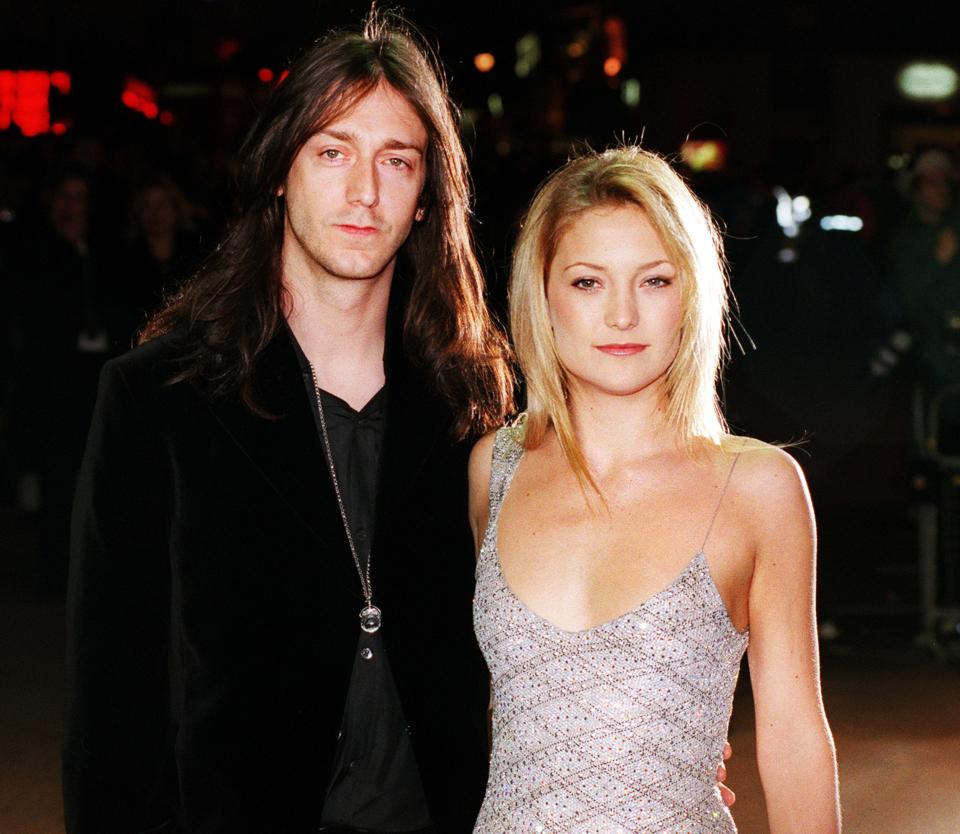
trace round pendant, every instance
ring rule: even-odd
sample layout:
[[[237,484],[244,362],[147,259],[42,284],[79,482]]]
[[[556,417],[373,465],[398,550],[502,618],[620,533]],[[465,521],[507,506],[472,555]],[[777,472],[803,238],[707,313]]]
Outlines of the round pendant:
[[[363,608],[359,615],[362,630],[367,633],[373,633],[379,630],[381,626],[382,616],[380,609],[372,604]]]

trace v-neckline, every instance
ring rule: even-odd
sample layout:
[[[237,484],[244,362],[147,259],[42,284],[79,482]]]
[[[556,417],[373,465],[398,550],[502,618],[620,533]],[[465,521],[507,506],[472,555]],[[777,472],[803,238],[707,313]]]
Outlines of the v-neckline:
[[[613,618],[582,629],[565,629],[536,611],[519,597],[513,589],[503,573],[496,534],[499,524],[493,536],[492,554],[498,579],[513,601],[528,615],[540,623],[565,636],[574,637],[582,636],[614,626],[629,617],[637,615],[676,587],[700,563],[705,562],[705,554],[699,550],[669,583],[658,591],[649,596],[641,603]],[[729,627],[739,635],[745,635],[749,629],[741,632],[736,629],[726,612],[726,606],[722,605]],[[710,576],[710,581],[715,593],[720,595]],[[709,566],[707,570],[709,576]]]
[[[504,483],[504,488],[495,512],[490,516],[485,534],[485,543],[489,537],[496,574],[503,587],[518,607],[534,620],[566,637],[580,637],[611,627],[632,616],[637,615],[677,586],[699,564],[704,568],[711,591],[723,614],[724,621],[731,633],[741,638],[749,636],[749,625],[741,631],[733,623],[725,602],[715,583],[703,548],[699,549],[669,583],[637,605],[613,618],[582,629],[565,629],[537,612],[517,595],[506,578],[502,568],[499,547],[500,516],[515,475],[524,456],[525,449],[511,438],[512,442],[518,446],[519,450]]]

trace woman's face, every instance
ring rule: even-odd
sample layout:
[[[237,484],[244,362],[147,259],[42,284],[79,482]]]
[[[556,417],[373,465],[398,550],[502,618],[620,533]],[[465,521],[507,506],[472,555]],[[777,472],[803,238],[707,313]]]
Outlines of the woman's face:
[[[551,325],[571,392],[587,390],[625,397],[660,385],[677,352],[682,311],[680,278],[658,234],[641,208],[630,204],[594,208],[579,214],[562,236],[548,272],[546,292]]]

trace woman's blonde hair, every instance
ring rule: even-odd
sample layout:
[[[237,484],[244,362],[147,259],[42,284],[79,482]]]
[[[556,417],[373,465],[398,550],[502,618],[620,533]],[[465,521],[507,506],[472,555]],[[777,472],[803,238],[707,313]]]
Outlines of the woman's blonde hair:
[[[668,162],[654,153],[632,145],[577,157],[552,174],[539,188],[526,215],[514,253],[509,292],[510,320],[517,357],[527,384],[526,447],[538,447],[552,423],[562,449],[579,479],[596,487],[575,437],[567,400],[567,383],[550,322],[546,294],[547,275],[562,236],[582,212],[598,207],[632,205],[641,208],[660,236],[680,279],[682,311],[678,351],[665,376],[663,411],[666,424],[674,428],[692,454],[703,440],[713,445],[722,445],[728,434],[715,389],[725,352],[724,330],[728,304],[727,278],[720,236],[709,212]]]

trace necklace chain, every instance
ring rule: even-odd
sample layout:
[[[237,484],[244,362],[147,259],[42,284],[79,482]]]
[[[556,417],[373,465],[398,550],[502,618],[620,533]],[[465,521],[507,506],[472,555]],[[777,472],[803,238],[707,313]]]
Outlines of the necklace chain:
[[[349,546],[357,571],[368,610],[374,607],[372,602],[371,561],[372,554],[368,549],[365,572],[361,565],[349,523],[337,476],[322,403],[321,390],[317,381],[316,373],[313,364],[309,362],[312,381],[316,398],[320,420],[321,432],[325,453],[336,498]]]

